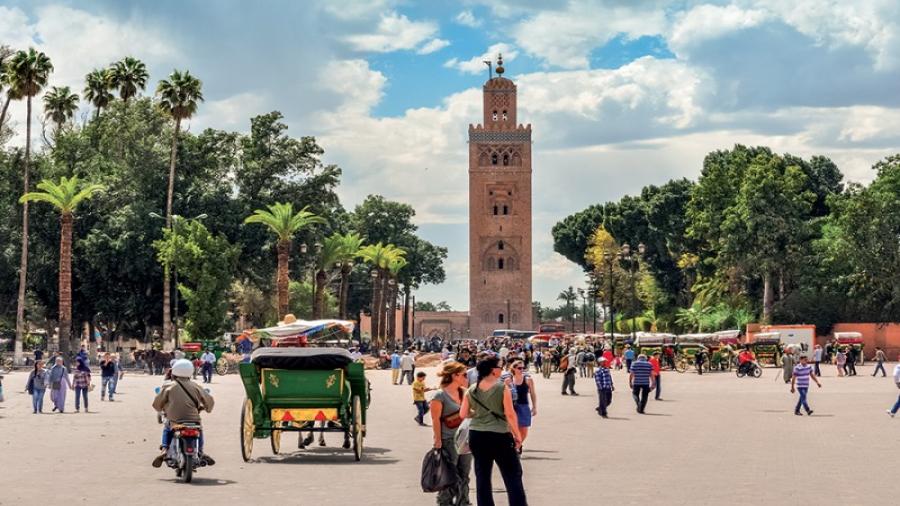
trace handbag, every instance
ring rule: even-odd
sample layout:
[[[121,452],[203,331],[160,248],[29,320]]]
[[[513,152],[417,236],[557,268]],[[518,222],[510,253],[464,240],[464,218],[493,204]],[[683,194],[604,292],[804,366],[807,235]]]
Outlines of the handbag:
[[[458,479],[455,467],[448,451],[442,448],[433,448],[427,452],[423,460],[421,475],[421,485],[424,492],[438,492],[446,489],[454,485]]]
[[[444,424],[447,428],[454,429],[459,427],[463,422],[462,418],[459,411],[455,412],[440,418],[442,424]]]

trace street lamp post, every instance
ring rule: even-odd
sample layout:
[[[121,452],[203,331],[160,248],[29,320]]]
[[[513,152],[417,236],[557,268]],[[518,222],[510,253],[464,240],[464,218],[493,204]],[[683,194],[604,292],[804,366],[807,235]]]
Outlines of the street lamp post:
[[[609,252],[605,252],[603,256],[608,266],[609,296],[609,311],[610,333],[612,334],[613,344],[613,349],[615,349],[615,321],[614,298],[613,268],[614,255]],[[605,334],[605,327],[604,332]]]
[[[630,309],[632,313],[631,331],[633,341],[636,337],[636,327],[635,329],[636,317],[635,311],[636,303],[635,274],[641,258],[644,255],[646,248],[643,243],[639,243],[637,255],[636,256],[627,242],[622,247],[620,256],[624,259],[627,259],[629,263],[629,268],[631,295]]]
[[[578,289],[578,294],[582,299],[583,303],[582,310],[582,333],[586,333],[586,296],[585,291],[582,287]]]

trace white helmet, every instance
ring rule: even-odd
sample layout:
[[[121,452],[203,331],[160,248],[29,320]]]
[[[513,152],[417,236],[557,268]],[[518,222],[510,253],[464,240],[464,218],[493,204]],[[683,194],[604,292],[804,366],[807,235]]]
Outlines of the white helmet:
[[[177,359],[172,366],[171,371],[172,376],[174,377],[191,378],[194,372],[194,367],[191,361],[186,359]]]

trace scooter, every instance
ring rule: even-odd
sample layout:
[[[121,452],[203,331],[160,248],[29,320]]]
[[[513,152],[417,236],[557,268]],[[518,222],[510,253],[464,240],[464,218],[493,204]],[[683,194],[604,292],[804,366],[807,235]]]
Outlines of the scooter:
[[[746,365],[740,366],[736,369],[736,375],[740,378],[745,376],[757,378],[761,377],[762,373],[762,369],[757,362],[753,361],[754,362],[748,362]]]
[[[178,424],[172,426],[173,438],[169,446],[166,462],[167,466],[174,469],[176,474],[185,483],[191,483],[194,473],[199,467],[205,467],[207,463],[200,453],[199,442],[202,429],[199,424]]]

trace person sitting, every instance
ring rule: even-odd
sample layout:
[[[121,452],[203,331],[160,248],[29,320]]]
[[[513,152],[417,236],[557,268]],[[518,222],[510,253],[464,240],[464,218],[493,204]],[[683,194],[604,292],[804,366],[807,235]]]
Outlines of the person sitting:
[[[171,371],[172,382],[162,387],[152,404],[156,411],[165,413],[168,420],[163,429],[161,452],[152,462],[153,467],[160,467],[166,458],[168,448],[174,434],[171,425],[188,423],[200,425],[201,421],[200,411],[212,412],[214,404],[214,399],[206,390],[191,380],[194,370],[193,364],[188,359],[178,359],[172,364]],[[215,461],[208,455],[203,452],[204,446],[203,433],[201,429],[199,440],[199,449],[201,458],[205,460],[207,465],[214,465]]]
[[[744,374],[748,373],[752,365],[755,361],[755,356],[753,352],[749,349],[744,349],[738,354],[739,370]]]

